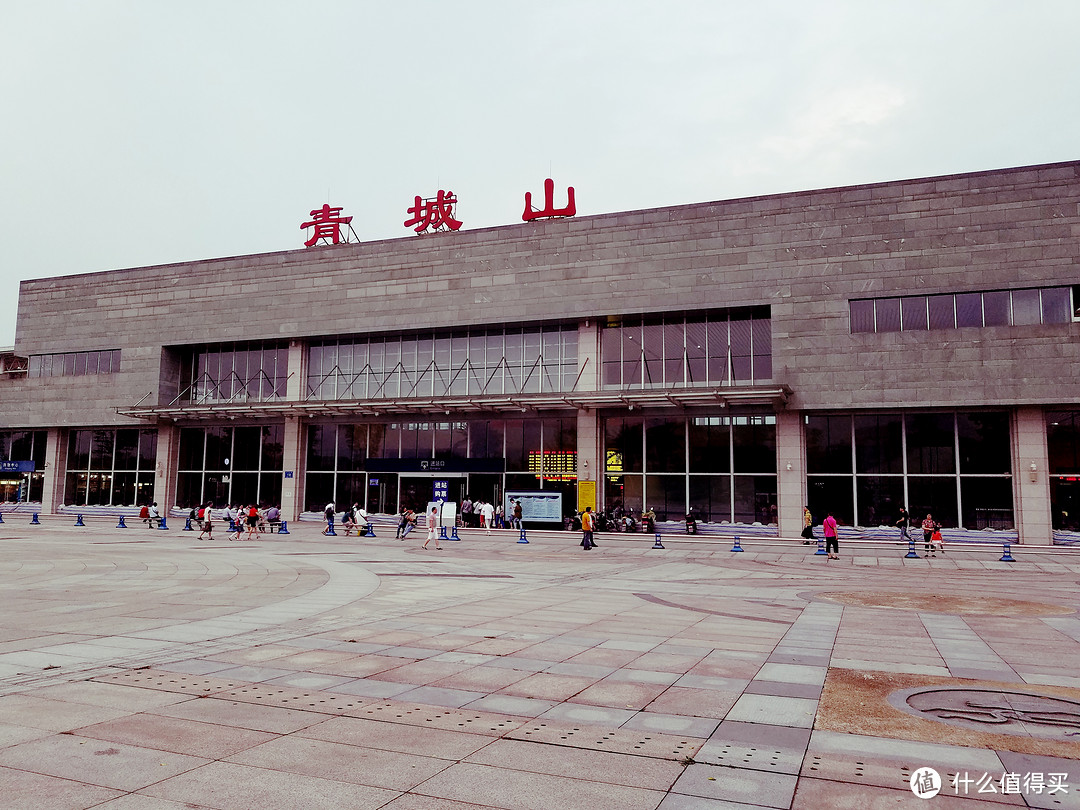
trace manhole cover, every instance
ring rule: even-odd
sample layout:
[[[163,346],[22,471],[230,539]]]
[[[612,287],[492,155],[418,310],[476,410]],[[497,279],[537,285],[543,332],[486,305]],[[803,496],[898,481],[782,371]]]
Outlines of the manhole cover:
[[[849,606],[889,608],[928,612],[968,615],[1019,616],[1038,616],[1069,615],[1075,612],[1073,608],[1038,602],[991,597],[946,595],[938,593],[861,591],[843,591],[839,592],[818,592],[807,597]]]
[[[985,689],[938,687],[924,687],[891,693],[889,703],[901,711],[967,729],[1067,741],[1080,740],[1080,702],[1061,698],[1014,691]]]

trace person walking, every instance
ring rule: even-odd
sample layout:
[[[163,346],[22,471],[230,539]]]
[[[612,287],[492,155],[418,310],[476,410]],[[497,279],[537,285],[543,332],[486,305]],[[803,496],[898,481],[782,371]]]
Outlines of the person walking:
[[[837,522],[830,511],[822,524],[827,556],[827,560],[839,559],[838,548]]]
[[[198,539],[201,540],[207,535],[206,539],[213,541],[212,530],[212,503],[208,502],[198,511],[198,519],[200,526],[200,533]]]
[[[803,544],[811,544],[814,538],[813,531],[813,527],[812,514],[807,504],[803,511],[803,520],[804,526],[801,535],[803,538]]]
[[[936,526],[931,514],[929,512],[922,522],[921,526],[924,537],[924,552],[932,556],[936,556],[933,536]]]
[[[324,514],[326,522],[326,526],[322,533],[327,535],[334,531],[335,505],[333,501],[330,501],[324,509]]]
[[[900,509],[900,514],[895,524],[900,529],[900,538],[902,542],[909,543],[911,539],[908,529],[910,521],[907,510],[902,506]]]
[[[247,540],[257,540],[259,515],[257,506],[253,505],[248,507],[246,518],[247,530]]]
[[[428,543],[434,540],[436,550],[441,550],[441,546],[437,534],[437,507],[432,506],[427,518],[428,534],[427,538],[422,546],[423,550],[428,547]]]
[[[587,506],[585,511],[581,515],[581,522],[583,534],[581,545],[584,550],[590,550],[594,547],[593,538],[593,528],[594,526],[591,506]]]

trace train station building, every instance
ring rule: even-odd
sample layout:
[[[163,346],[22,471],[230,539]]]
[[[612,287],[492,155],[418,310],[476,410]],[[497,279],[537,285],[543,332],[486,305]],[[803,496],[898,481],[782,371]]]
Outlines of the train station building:
[[[563,515],[583,507],[653,509],[660,520],[681,520],[691,507],[704,522],[772,525],[782,537],[799,535],[805,503],[819,520],[828,510],[849,527],[892,526],[903,504],[919,519],[929,512],[945,526],[1016,534],[1022,543],[1050,544],[1080,531],[1080,161],[597,215],[538,217],[513,225],[365,242],[318,244],[287,251],[23,281],[14,347],[0,355],[0,502],[30,501],[46,512],[96,506],[280,503],[287,520],[336,500],[383,514],[427,503],[438,480],[453,502],[467,495],[501,503],[508,492],[556,495]]]

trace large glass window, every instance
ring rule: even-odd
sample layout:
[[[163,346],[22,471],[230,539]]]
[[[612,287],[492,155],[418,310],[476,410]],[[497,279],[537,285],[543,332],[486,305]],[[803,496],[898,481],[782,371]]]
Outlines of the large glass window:
[[[309,347],[307,397],[313,399],[367,399],[553,392],[572,390],[577,381],[577,326],[545,326],[420,335],[414,334],[316,342]]]
[[[157,431],[152,429],[77,429],[70,431],[68,440],[66,485],[64,500],[66,505],[98,505],[131,506],[150,503],[153,499],[153,486],[156,457]]]
[[[43,490],[47,437],[46,431],[15,430],[17,431],[0,431],[0,461],[33,461],[35,469],[33,472],[0,472],[0,502],[41,502]]]
[[[92,375],[114,373],[120,371],[120,349],[112,349],[29,356],[28,360],[27,377],[71,376]]]
[[[695,316],[671,315],[649,320],[628,319],[604,325],[601,330],[601,387],[632,389],[704,385],[745,385],[772,380],[772,351],[770,310],[767,306],[748,309],[718,310]]]
[[[330,499],[340,504],[356,502],[370,509],[397,509],[398,475],[393,473],[365,473],[366,459],[434,459],[465,462],[471,459],[502,460],[504,472],[490,472],[491,465],[483,465],[484,472],[469,473],[470,484],[480,487],[473,495],[510,489],[559,489],[567,495],[566,509],[575,507],[570,496],[577,477],[577,421],[575,417],[541,419],[479,420],[468,422],[412,422],[308,425],[307,440],[306,510],[320,511]],[[456,477],[462,473],[447,473]]]
[[[969,327],[1018,326],[1067,323],[1072,320],[1073,302],[1080,287],[1055,287],[1013,290],[880,298],[876,299],[857,299],[849,301],[851,333],[937,330]]]
[[[279,505],[281,500],[284,450],[284,425],[265,425],[236,427],[213,426],[205,428],[183,428],[180,432],[177,504],[188,507],[209,502],[216,506]],[[318,457],[308,456],[308,463],[318,465]]]
[[[285,398],[288,373],[288,350],[285,342],[255,342],[218,344],[184,348],[180,354],[179,402],[267,401]],[[321,366],[323,358],[317,354],[312,363]]]
[[[1012,528],[1012,482],[1008,414],[1001,412],[929,412],[901,414],[812,415],[805,418],[809,507],[818,520],[829,510],[842,522],[855,521],[864,526],[892,525],[901,506],[906,506],[919,521],[928,513],[945,526]],[[854,474],[842,464],[843,457],[856,458]]]
[[[604,502],[607,511],[617,507],[637,513],[650,507],[662,521],[681,519],[692,508],[701,520],[720,522],[774,523],[776,510],[776,427],[774,414],[743,414],[684,417],[617,417],[604,420],[605,485]]]

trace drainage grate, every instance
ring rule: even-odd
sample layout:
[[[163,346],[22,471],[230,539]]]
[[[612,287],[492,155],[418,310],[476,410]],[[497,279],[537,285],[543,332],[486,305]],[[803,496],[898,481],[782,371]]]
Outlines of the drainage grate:
[[[215,695],[215,697],[234,700],[238,702],[335,715],[342,715],[365,706],[369,701],[361,697],[315,690],[305,690],[296,688],[261,684],[247,684],[231,691]]]
[[[608,751],[656,758],[680,760],[694,755],[704,744],[704,740],[690,739],[678,736],[593,726],[534,721],[507,735],[508,738],[583,749]]]
[[[238,687],[246,682],[175,673],[150,669],[133,669],[92,678],[90,681],[124,685],[184,694],[211,694]]]
[[[502,736],[521,726],[523,720],[506,715],[392,701],[383,701],[346,713],[351,716],[381,721],[453,731],[461,731],[490,736]]]

